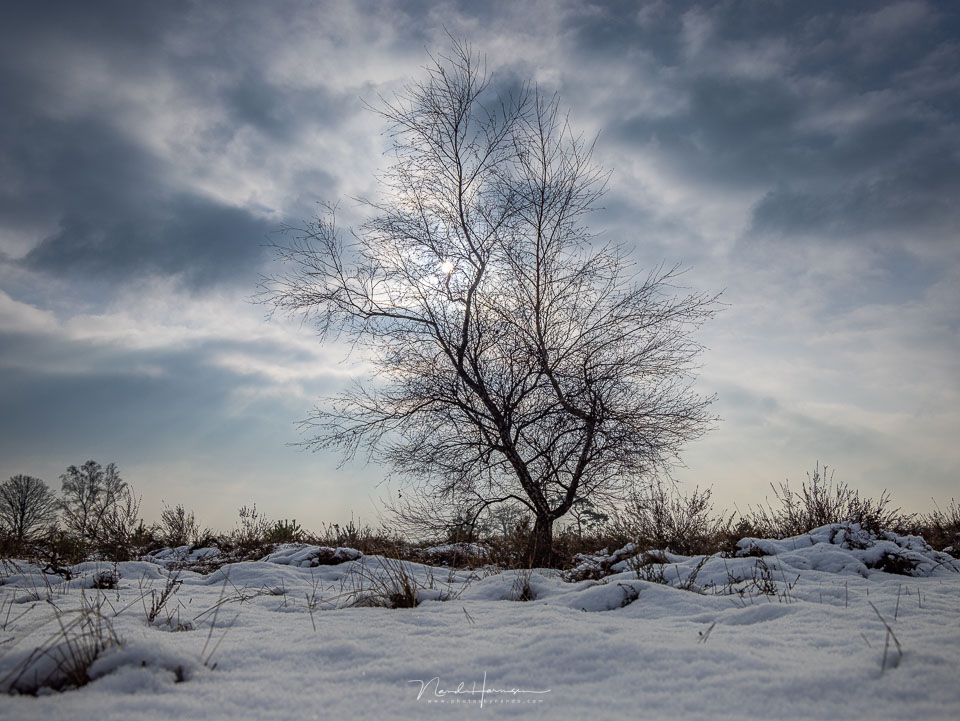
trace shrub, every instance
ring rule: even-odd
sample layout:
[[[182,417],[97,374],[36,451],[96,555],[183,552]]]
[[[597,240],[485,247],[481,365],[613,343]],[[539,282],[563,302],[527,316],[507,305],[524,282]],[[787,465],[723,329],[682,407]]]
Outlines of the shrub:
[[[516,517],[510,526],[506,527],[502,533],[488,538],[486,542],[490,549],[488,556],[490,563],[505,568],[513,568],[526,566],[526,558],[528,550],[532,524],[530,516],[525,515]],[[559,546],[563,537],[562,531],[554,541]]]
[[[449,525],[446,531],[445,543],[450,544],[465,544],[472,543],[475,539],[475,524],[468,518],[462,515],[458,515]]]
[[[950,503],[945,510],[937,506],[935,510],[925,515],[921,516],[916,528],[918,535],[922,535],[928,543],[935,548],[942,550],[960,559],[960,506],[952,497]]]
[[[852,521],[875,533],[885,530],[901,530],[911,518],[902,514],[899,508],[891,510],[889,494],[884,490],[879,499],[861,498],[858,492],[842,482],[834,484],[832,470],[827,478],[828,468],[825,464],[821,470],[818,461],[812,475],[808,473],[808,483],[803,483],[799,492],[792,490],[788,481],[779,484],[779,488],[770,484],[778,505],[767,502],[767,508],[760,507],[756,510],[751,510],[747,518],[756,536],[774,538],[783,538],[802,534],[824,525]]]
[[[299,542],[303,536],[303,528],[297,523],[295,518],[291,523],[285,519],[282,521],[277,521],[267,533],[265,539],[268,543],[290,543]]]
[[[714,515],[710,489],[702,490],[696,487],[690,495],[684,495],[673,485],[658,479],[642,491],[632,494],[626,506],[615,514],[613,526],[618,535],[633,538],[639,547],[651,549],[669,549],[676,553],[686,555],[697,555],[717,551],[732,530],[734,515]]]
[[[88,546],[81,539],[54,526],[48,532],[44,539],[36,545],[36,552],[38,563],[45,571],[59,574],[69,578],[71,574],[69,567],[80,563],[86,559],[88,552]]]
[[[163,547],[164,543],[159,534],[159,530],[156,525],[146,526],[141,519],[131,536],[130,541],[135,550],[138,555],[142,555]]]
[[[367,524],[360,526],[352,518],[348,524],[342,525],[335,523],[322,525],[322,532],[318,535],[304,534],[303,540],[318,545],[326,545],[336,547],[349,547],[360,551],[365,555],[380,555],[411,560],[415,560],[416,554],[412,545],[395,531],[382,525],[375,529]]]
[[[163,542],[167,545],[174,547],[186,545],[197,542],[200,535],[200,529],[193,512],[187,512],[183,505],[179,504],[172,508],[165,505],[161,513],[160,532]]]
[[[133,540],[138,529],[142,524],[139,518],[140,498],[136,497],[131,489],[125,485],[110,505],[104,508],[98,523],[91,529],[91,539],[96,549],[104,558],[114,561],[127,561],[136,555]]]
[[[23,544],[11,533],[5,529],[0,528],[0,558],[12,558],[21,555],[23,548]]]
[[[257,511],[256,504],[251,507],[244,506],[239,509],[239,523],[232,536],[232,540],[241,551],[248,552],[262,549],[267,543],[265,538],[271,528],[271,523],[265,516]]]

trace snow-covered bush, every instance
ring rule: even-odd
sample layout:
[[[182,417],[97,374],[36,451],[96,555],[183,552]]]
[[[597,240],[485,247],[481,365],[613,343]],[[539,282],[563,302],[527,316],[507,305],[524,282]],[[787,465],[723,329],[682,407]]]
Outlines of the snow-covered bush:
[[[282,545],[274,551],[261,559],[266,562],[306,568],[338,564],[350,561],[359,560],[363,555],[358,550],[350,548],[339,548],[292,543]]]
[[[737,556],[783,556],[795,567],[834,571],[853,565],[861,576],[867,577],[872,570],[911,576],[929,576],[940,568],[960,572],[960,562],[945,553],[936,551],[921,537],[913,535],[899,535],[892,531],[875,531],[859,523],[848,522],[829,524],[811,530],[807,533],[783,539],[743,538],[737,544]],[[846,551],[840,555],[834,549]]]

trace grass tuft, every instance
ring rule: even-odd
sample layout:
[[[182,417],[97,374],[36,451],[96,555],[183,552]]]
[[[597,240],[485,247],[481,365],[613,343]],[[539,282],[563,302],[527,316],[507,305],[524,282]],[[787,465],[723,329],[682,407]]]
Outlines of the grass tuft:
[[[84,594],[81,598],[81,608],[72,612],[61,611],[54,603],[47,601],[53,610],[56,630],[48,639],[26,656],[7,676],[0,680],[0,691],[19,694],[36,695],[42,688],[60,691],[83,686],[90,682],[89,670],[92,665],[106,650],[122,644],[109,619],[102,611],[103,597],[91,599]]]

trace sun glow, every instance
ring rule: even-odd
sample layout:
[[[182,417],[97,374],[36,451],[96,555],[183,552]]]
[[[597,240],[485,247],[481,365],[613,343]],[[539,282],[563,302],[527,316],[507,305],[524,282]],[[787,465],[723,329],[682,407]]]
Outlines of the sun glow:
[[[454,263],[450,260],[446,260],[441,263],[440,268],[441,272],[446,275],[450,275],[453,271],[455,267]]]

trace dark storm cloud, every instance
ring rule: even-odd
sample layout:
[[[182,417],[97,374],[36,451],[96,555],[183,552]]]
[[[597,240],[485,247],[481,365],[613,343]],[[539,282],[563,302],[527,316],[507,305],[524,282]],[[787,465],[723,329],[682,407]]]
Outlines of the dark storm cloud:
[[[145,456],[152,456],[151,447],[166,453],[174,440],[188,440],[202,434],[210,419],[196,412],[198,406],[221,410],[231,382],[211,369],[198,369],[182,363],[181,370],[192,371],[176,382],[144,375],[98,373],[79,375],[41,375],[23,369],[5,372],[0,388],[0,399],[9,412],[0,424],[3,439],[0,443],[0,452],[9,458],[26,451],[43,454],[52,438],[57,452],[87,453],[82,448],[112,448],[115,453],[134,446]],[[183,444],[182,452],[191,450],[189,445]]]
[[[795,171],[795,166],[809,163],[810,154],[821,152],[829,142],[822,133],[794,133],[792,127],[800,117],[802,102],[778,82],[720,78],[693,78],[685,86],[688,109],[667,117],[636,116],[618,119],[611,128],[611,134],[620,141],[632,144],[654,143],[671,157],[674,167],[682,173],[719,183],[742,185],[758,182],[767,182]]]
[[[191,190],[178,181],[176,162],[159,157],[116,120],[125,98],[106,95],[106,108],[83,97],[84,87],[70,87],[63,77],[75,62],[87,62],[116,74],[116,79],[147,92],[166,72],[176,78],[189,103],[223,108],[228,121],[208,130],[203,149],[214,158],[223,154],[240,129],[248,127],[269,138],[292,142],[296,129],[308,123],[335,123],[344,119],[343,102],[334,92],[298,92],[266,82],[254,55],[243,55],[243,41],[235,48],[222,44],[214,54],[205,45],[173,49],[170,39],[185,28],[187,3],[97,3],[96,7],[70,2],[60,5],[19,3],[5,10],[0,42],[0,95],[11,99],[0,118],[0,168],[6,181],[0,185],[0,234],[13,233],[28,237],[32,248],[20,262],[28,269],[68,277],[112,282],[154,274],[176,275],[193,288],[232,280],[248,284],[263,260],[262,244],[279,222],[260,213],[276,209],[234,206]],[[335,181],[320,169],[298,177],[306,182],[301,192],[325,194]],[[251,143],[248,162],[258,164],[271,149]],[[178,108],[163,107],[159,94],[154,114],[177,113]],[[100,86],[96,100],[103,103],[104,91]],[[255,34],[259,28],[247,26],[246,33]]]
[[[620,100],[599,107],[605,143],[630,149],[653,146],[677,174],[705,183],[762,191],[753,222],[754,234],[788,235],[815,227],[826,230],[951,224],[956,183],[957,102],[945,79],[960,76],[957,11],[947,3],[602,3],[566,5],[562,11],[565,57],[556,58],[560,72],[588,62],[598,69],[635,66],[638,84],[658,81],[674,95],[675,108],[639,104],[628,86]],[[284,48],[285,23],[296,29],[300,17],[335,19],[333,6],[307,2],[282,2],[273,13],[259,4],[99,3],[16,4],[5,12],[1,48],[0,93],[15,100],[0,119],[0,166],[7,181],[0,190],[2,228],[34,238],[25,266],[47,272],[114,279],[156,273],[180,275],[194,286],[248,275],[264,260],[259,249],[265,235],[280,223],[264,219],[265,208],[232,206],[178,186],[171,159],[161,159],[111,122],[115,108],[105,107],[72,115],[57,108],[57,75],[76,59],[96,59],[119,76],[148,89],[160,78],[174,78],[187,102],[222,110],[223,120],[206,129],[202,145],[211,155],[224,154],[243,128],[256,132],[246,163],[263,164],[279,146],[289,150],[304,127],[334,129],[350,121],[357,97],[328,87],[298,88],[267,75],[265,57]],[[357,13],[389,18],[396,32],[387,45],[405,53],[429,43],[426,19],[485,24],[534,13],[508,4],[430,4],[360,5]],[[316,170],[302,171],[289,209],[301,213],[314,199],[335,197],[336,178],[318,157]],[[572,101],[589,105],[592,88],[575,86]],[[513,83],[523,70],[506,68],[497,85]],[[332,44],[328,57],[337,58],[341,49]],[[361,37],[376,32],[359,26]]]
[[[647,5],[600,3],[570,15],[569,30],[580,53],[599,53],[637,66],[637,83],[661,82],[672,92],[675,108],[633,104],[628,94],[620,104],[607,109],[609,138],[619,145],[652,148],[677,173],[702,183],[767,192],[755,209],[754,232],[771,236],[822,231],[850,231],[854,237],[873,228],[954,228],[960,163],[956,155],[960,123],[960,12],[951,3],[726,3]]]
[[[40,241],[21,262],[30,269],[77,278],[113,281],[154,273],[178,275],[192,285],[204,285],[248,272],[260,263],[265,238],[274,225],[241,208],[232,207],[186,192],[179,192],[162,182],[167,169],[156,158],[94,121],[37,121],[15,135],[21,142],[6,153],[6,161],[14,164],[30,181],[0,195],[0,209],[5,217],[38,218],[55,208],[58,229]]]
[[[752,232],[768,237],[776,233],[788,235],[830,235],[854,239],[865,233],[907,233],[923,236],[933,242],[954,242],[956,228],[960,226],[960,214],[954,199],[960,196],[960,163],[948,156],[938,155],[925,166],[931,172],[917,173],[918,167],[905,168],[874,180],[862,180],[847,187],[826,192],[782,186],[767,193],[754,209]]]

